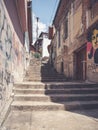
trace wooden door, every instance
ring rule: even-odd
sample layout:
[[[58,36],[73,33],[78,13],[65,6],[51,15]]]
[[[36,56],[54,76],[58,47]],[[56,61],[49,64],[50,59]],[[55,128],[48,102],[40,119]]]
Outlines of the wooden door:
[[[78,80],[86,80],[86,47],[85,47],[81,49],[76,53],[76,62],[77,60],[76,69],[76,76]]]

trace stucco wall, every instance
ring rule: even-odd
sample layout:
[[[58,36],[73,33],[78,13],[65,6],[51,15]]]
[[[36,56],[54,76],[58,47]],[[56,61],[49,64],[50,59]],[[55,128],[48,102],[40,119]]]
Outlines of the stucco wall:
[[[23,76],[24,68],[24,51],[22,43],[21,43],[19,38],[18,38],[17,34],[14,29],[11,21],[5,6],[3,1],[0,1],[0,112],[1,112],[3,108],[10,98],[11,96],[13,84],[16,81],[22,80]]]
[[[74,13],[72,17],[73,17],[73,37],[74,37],[78,36],[81,30],[82,22],[82,4],[80,4],[80,5],[76,11]],[[72,24],[71,21],[70,23]],[[70,18],[70,20],[71,20],[71,19]]]

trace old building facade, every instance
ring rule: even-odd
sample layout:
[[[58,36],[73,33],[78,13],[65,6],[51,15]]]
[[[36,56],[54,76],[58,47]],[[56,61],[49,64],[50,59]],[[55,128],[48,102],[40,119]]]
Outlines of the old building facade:
[[[29,31],[33,29],[27,25],[30,24],[30,26],[32,22],[28,21],[31,18],[28,15],[30,11],[30,5],[28,6],[31,2],[30,0],[8,0],[0,0],[0,114],[4,109],[7,104],[10,103],[11,99],[11,95],[13,86],[13,83],[18,81],[22,81],[23,79],[24,72],[27,66],[27,61],[30,49],[29,44],[30,46],[30,42],[32,42],[32,38],[30,36],[31,31]]]
[[[36,49],[37,50],[35,51],[39,53],[41,58],[45,57],[49,57],[48,46],[50,44],[50,40],[48,38],[48,33],[46,32],[41,32],[38,38],[35,42],[34,45]]]
[[[73,80],[73,79],[78,80],[87,80],[97,82],[98,76],[98,53],[97,55],[98,47],[98,7],[98,1],[96,0],[61,0],[59,3],[53,22],[53,30],[55,30],[52,37],[51,46],[51,58],[50,58],[56,70],[60,73],[64,73],[67,78]]]

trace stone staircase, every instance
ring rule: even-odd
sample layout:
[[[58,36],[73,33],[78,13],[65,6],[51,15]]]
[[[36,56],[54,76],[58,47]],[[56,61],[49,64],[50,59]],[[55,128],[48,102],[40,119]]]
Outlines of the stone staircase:
[[[53,82],[51,81],[56,82],[54,81],[58,82],[61,81],[59,82],[66,81],[66,79],[63,74],[58,74],[51,66],[47,61],[44,61],[44,62],[40,60],[34,60],[36,61],[32,60],[31,59],[30,65],[27,71],[26,75],[24,79],[24,81],[30,81],[45,82]]]
[[[11,105],[11,109],[16,110],[30,110],[34,111],[41,110],[66,110],[85,109],[93,109],[98,108],[98,84],[86,83],[80,82],[82,83],[76,82],[65,82],[66,79],[65,78],[63,75],[59,74],[52,69],[50,65],[46,62],[37,61],[31,60],[31,62],[27,72],[23,83],[19,83],[15,84],[13,90],[14,96],[14,100],[12,104]]]

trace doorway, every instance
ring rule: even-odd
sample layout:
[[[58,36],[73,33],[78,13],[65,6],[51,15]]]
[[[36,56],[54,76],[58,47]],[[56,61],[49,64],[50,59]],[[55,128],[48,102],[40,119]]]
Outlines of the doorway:
[[[76,79],[79,80],[86,80],[86,46],[83,47],[78,50],[78,52],[76,52]]]
[[[61,72],[63,75],[64,71],[64,65],[62,61],[61,63]]]

